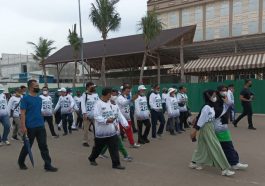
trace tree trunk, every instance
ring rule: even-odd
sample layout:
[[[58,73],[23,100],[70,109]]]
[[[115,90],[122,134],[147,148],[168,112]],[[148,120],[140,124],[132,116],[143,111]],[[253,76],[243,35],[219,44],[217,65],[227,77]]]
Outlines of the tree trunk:
[[[160,85],[161,81],[161,66],[160,61],[161,63],[160,59],[160,55],[158,55],[158,59],[157,64],[158,62],[157,66],[158,72],[158,85]]]
[[[76,85],[76,81],[77,67],[77,60],[75,60],[74,64],[75,63],[74,75],[73,80],[73,87],[75,90]],[[77,59],[77,57],[73,58],[75,59]]]
[[[141,68],[140,75],[139,84],[143,84],[143,79],[144,69],[147,58],[147,53],[145,50],[143,59],[142,63],[142,67]]]
[[[59,67],[57,63],[57,86],[59,90],[60,84],[60,80],[59,82],[60,73],[59,75],[60,71],[59,73]]]
[[[101,70],[101,74],[102,86],[106,86],[107,85],[106,81],[105,70],[106,54],[106,38],[103,38],[104,46],[104,51],[102,61]]]
[[[185,71],[184,64],[185,66],[184,61],[184,49],[183,48],[184,40],[185,39],[181,38],[181,42],[180,53],[180,58],[181,72],[181,83],[185,83],[186,82]]]
[[[47,88],[48,87],[47,80],[47,75],[46,68],[44,60],[43,59],[42,64],[44,76],[44,84]]]

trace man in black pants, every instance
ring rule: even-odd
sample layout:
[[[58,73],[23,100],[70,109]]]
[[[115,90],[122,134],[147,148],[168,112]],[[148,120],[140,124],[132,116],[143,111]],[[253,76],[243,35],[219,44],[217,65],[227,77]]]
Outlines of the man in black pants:
[[[115,126],[115,122],[114,122],[116,119],[113,110],[112,105],[109,100],[110,100],[112,92],[112,88],[104,88],[102,91],[102,95],[101,99],[97,101],[94,108],[95,130],[95,143],[91,154],[88,159],[89,159],[91,165],[96,166],[98,165],[95,160],[99,155],[104,147],[107,146],[109,150],[112,161],[112,168],[117,169],[125,169],[125,167],[121,166],[119,156],[119,143],[118,145],[119,140],[117,134],[117,126]]]
[[[47,171],[52,172],[57,172],[55,171],[59,170],[51,165],[51,160],[47,144],[47,137],[43,119],[41,111],[42,105],[42,99],[37,95],[40,90],[39,85],[36,80],[29,80],[28,83],[29,94],[24,96],[23,97],[21,101],[20,107],[21,115],[21,131],[23,135],[27,135],[29,139],[30,145],[32,146],[35,139],[36,138],[37,139],[39,150],[40,148],[41,155],[45,163],[43,168]],[[25,164],[25,160],[28,153],[27,147],[24,145],[20,153],[18,160],[18,164],[21,170],[25,170],[28,168]]]
[[[252,130],[256,130],[257,129],[253,126],[252,117],[253,114],[251,102],[252,102],[254,98],[254,94],[248,89],[252,86],[252,81],[248,79],[249,80],[245,80],[245,82],[244,89],[241,91],[240,96],[241,103],[243,108],[243,112],[242,113],[233,123],[236,128],[238,123],[243,117],[247,116],[248,118],[248,129]]]
[[[188,102],[188,97],[186,93],[187,93],[187,91],[186,87],[182,86],[179,87],[179,93],[178,91],[177,97],[180,113],[179,120],[180,118],[180,129],[181,131],[185,131],[184,128],[189,128],[189,124],[188,124],[187,120],[189,116],[188,105],[187,106]]]

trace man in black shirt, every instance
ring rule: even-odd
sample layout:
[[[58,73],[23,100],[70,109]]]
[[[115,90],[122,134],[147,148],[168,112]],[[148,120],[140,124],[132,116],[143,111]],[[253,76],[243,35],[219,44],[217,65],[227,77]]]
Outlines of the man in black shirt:
[[[233,122],[234,126],[237,127],[237,123],[244,117],[247,116],[248,118],[248,129],[255,130],[257,129],[255,128],[254,127],[252,121],[252,116],[253,114],[251,102],[252,102],[254,98],[254,94],[248,89],[252,86],[252,81],[248,79],[249,80],[245,80],[245,83],[244,88],[240,93],[240,98],[243,109],[243,111],[241,115]]]

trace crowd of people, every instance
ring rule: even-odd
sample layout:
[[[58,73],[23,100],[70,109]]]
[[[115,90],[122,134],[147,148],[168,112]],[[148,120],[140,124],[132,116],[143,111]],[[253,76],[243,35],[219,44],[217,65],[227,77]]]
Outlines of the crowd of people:
[[[192,120],[192,115],[190,110],[186,87],[182,86],[175,88],[163,89],[160,96],[160,85],[154,85],[149,92],[144,85],[138,86],[137,91],[133,96],[131,86],[125,82],[118,90],[108,87],[103,87],[100,98],[97,93],[96,86],[93,82],[86,83],[86,89],[83,95],[80,91],[76,91],[74,98],[71,89],[59,88],[54,101],[50,95],[48,87],[43,87],[41,92],[37,80],[28,80],[27,89],[24,85],[16,89],[9,101],[3,92],[4,88],[0,84],[0,121],[3,126],[3,134],[0,138],[0,146],[6,145],[10,145],[8,137],[12,127],[12,140],[22,140],[25,135],[28,137],[31,147],[36,138],[44,163],[44,169],[55,173],[58,169],[52,165],[47,144],[47,137],[44,123],[47,122],[52,136],[59,139],[59,134],[55,132],[55,125],[59,131],[63,130],[63,137],[71,134],[73,130],[83,129],[83,138],[82,145],[89,148],[89,134],[94,135],[94,143],[92,151],[88,159],[91,165],[97,166],[96,158],[108,158],[105,153],[108,148],[114,169],[125,169],[120,162],[119,151],[123,156],[124,160],[129,162],[133,160],[124,145],[124,139],[127,138],[131,148],[140,148],[145,144],[150,143],[149,134],[151,130],[151,138],[156,139],[161,138],[165,129],[171,135],[176,135],[185,132],[187,128],[192,128],[191,135],[192,142],[198,141],[197,147],[193,155],[189,167],[194,169],[201,170],[204,165],[214,166],[222,170],[222,175],[226,176],[230,176],[236,173],[230,169],[237,170],[246,169],[249,165],[239,162],[239,156],[233,145],[228,125],[230,120],[236,128],[241,118],[248,115],[249,129],[255,130],[252,121],[252,112],[251,103],[254,98],[254,94],[249,89],[252,83],[251,80],[246,80],[244,89],[240,92],[240,98],[243,108],[243,113],[235,120],[235,112],[234,85],[225,86],[224,85],[217,87],[217,90],[206,90],[203,94],[205,103],[197,117]],[[18,159],[18,164],[21,170],[26,170],[25,159],[27,155],[27,150],[24,145]],[[137,141],[133,133],[138,133]],[[200,131],[198,137],[197,141],[197,136],[198,131]]]

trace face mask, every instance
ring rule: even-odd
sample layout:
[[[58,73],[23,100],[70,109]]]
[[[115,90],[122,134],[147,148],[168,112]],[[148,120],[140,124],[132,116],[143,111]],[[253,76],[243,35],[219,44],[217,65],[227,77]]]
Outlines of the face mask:
[[[43,95],[47,95],[48,93],[48,91],[43,91]]]
[[[217,100],[217,97],[212,97],[211,100],[214,104]]]
[[[40,88],[34,88],[34,92],[37,93],[39,93],[40,92]]]
[[[227,95],[227,92],[226,91],[222,91],[221,93],[220,91],[220,95],[224,97],[228,96]]]
[[[158,94],[160,93],[160,90],[158,90],[154,91]]]
[[[145,96],[145,93],[140,93],[140,96]]]
[[[111,96],[111,98],[109,98],[113,101],[116,101],[117,100],[117,96]]]
[[[72,93],[68,94],[72,96],[74,94]]]

